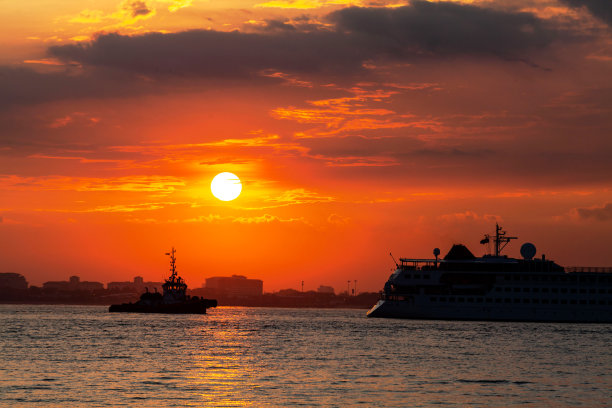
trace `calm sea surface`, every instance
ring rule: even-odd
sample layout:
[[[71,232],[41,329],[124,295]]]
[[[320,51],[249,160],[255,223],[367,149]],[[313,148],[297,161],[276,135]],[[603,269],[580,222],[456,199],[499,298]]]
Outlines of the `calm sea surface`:
[[[390,407],[439,406],[612,406],[612,325],[419,321],[365,318],[365,310],[284,309],[217,307],[204,316],[109,314],[106,307],[76,306],[0,305],[0,406],[224,406],[386,406]]]

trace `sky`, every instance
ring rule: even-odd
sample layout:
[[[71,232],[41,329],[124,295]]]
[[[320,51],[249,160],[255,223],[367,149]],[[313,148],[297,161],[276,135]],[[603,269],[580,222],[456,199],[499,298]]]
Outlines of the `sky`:
[[[358,291],[380,291],[394,265],[391,257],[429,258],[437,246],[444,255],[454,243],[463,243],[480,257],[487,249],[478,243],[485,233],[494,233],[496,222],[517,238],[504,253],[519,257],[520,244],[533,242],[541,254],[565,266],[612,266],[612,4],[608,0],[370,1],[318,0],[84,0],[0,2],[0,272],[21,272],[34,285],[75,275],[93,281],[162,280],[168,273],[167,251],[176,246],[178,271],[192,288],[200,287],[207,277],[237,274],[263,280],[266,293],[286,288],[312,290],[328,284],[339,292],[356,283]],[[210,184],[216,173],[234,172],[242,181],[242,194],[234,201],[220,201],[211,194]]]

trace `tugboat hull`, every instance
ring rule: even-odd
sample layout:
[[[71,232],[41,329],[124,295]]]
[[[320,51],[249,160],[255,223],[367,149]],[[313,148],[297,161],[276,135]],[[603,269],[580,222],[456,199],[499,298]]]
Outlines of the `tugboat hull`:
[[[168,304],[146,305],[135,303],[128,303],[113,305],[109,306],[109,312],[138,313],[149,313],[172,314],[206,314],[206,309],[210,307],[217,307],[217,301],[213,299],[202,299],[201,301],[195,302]]]

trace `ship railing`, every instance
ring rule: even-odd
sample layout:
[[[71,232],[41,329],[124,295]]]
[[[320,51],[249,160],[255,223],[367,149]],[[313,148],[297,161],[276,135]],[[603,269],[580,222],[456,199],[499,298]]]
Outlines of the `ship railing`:
[[[400,266],[410,269],[415,270],[425,269],[430,270],[436,268],[440,260],[432,259],[420,259],[404,258],[400,258]]]
[[[393,301],[402,300],[404,297],[405,296],[393,293],[385,293],[384,291],[380,291],[379,294],[379,300],[389,300]]]
[[[583,272],[604,273],[612,273],[612,267],[585,267],[579,266],[581,267],[567,267],[565,268],[565,272],[571,273],[578,272],[582,273]]]

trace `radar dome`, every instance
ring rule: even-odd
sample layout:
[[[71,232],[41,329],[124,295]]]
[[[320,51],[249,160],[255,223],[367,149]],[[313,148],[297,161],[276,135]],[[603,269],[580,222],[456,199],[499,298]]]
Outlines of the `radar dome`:
[[[526,243],[521,246],[520,252],[524,259],[529,260],[530,260],[535,256],[536,252],[536,248],[534,244],[530,243]]]

